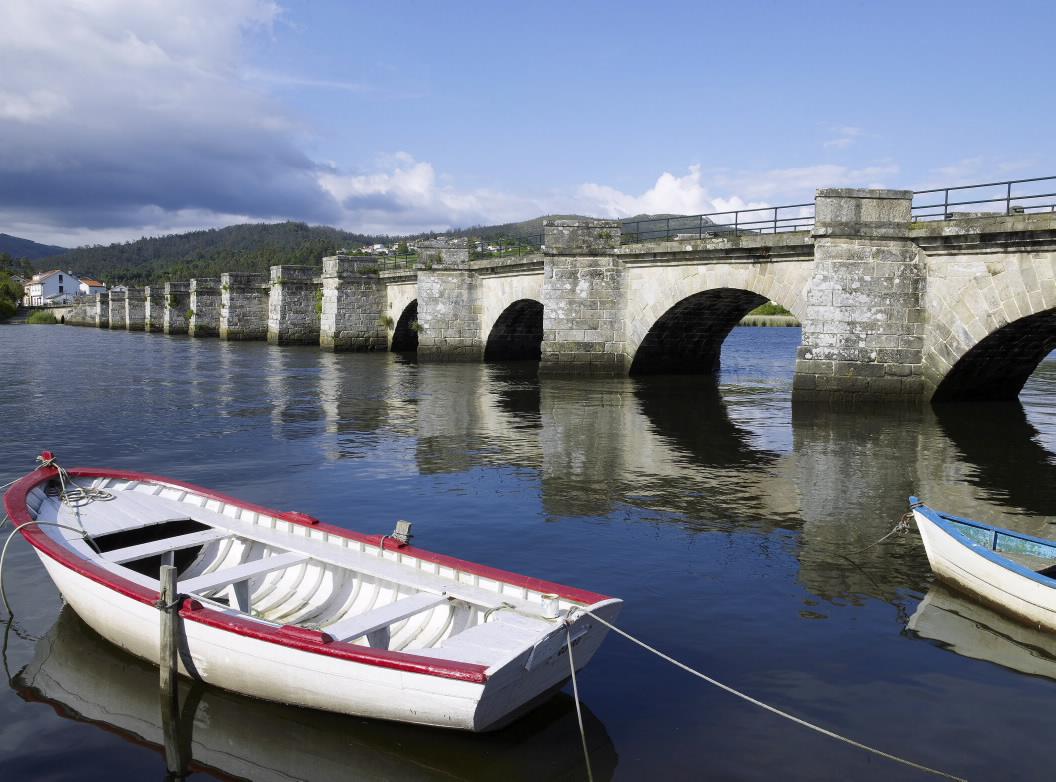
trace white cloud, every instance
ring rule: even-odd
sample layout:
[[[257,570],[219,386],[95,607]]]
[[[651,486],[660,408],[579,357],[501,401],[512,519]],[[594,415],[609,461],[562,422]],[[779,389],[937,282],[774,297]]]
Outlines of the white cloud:
[[[609,186],[593,183],[582,184],[578,189],[576,199],[589,213],[605,217],[627,217],[639,214],[696,214],[734,210],[764,206],[764,202],[747,202],[737,194],[723,197],[712,195],[703,180],[701,165],[690,165],[687,175],[677,176],[669,172],[662,173],[653,186],[639,195],[628,194]]]
[[[253,35],[270,34],[283,12],[272,0],[24,0],[4,0],[0,12],[0,230],[53,243],[101,242],[248,221],[299,219],[369,233],[400,233],[519,220],[549,213],[573,213],[619,218],[642,213],[696,214],[812,200],[814,187],[880,184],[899,173],[897,166],[885,164],[862,168],[828,165],[758,171],[709,170],[694,164],[684,172],[663,172],[641,191],[626,192],[604,182],[587,182],[567,190],[531,195],[516,192],[515,187],[465,187],[453,175],[402,151],[355,172],[311,159],[303,150],[303,127],[266,91],[268,86],[298,86],[359,92],[370,88],[354,80],[334,81],[254,69],[248,62],[247,43]],[[860,136],[860,128],[834,128],[835,142]]]
[[[45,89],[36,89],[26,93],[18,93],[10,91],[0,90],[0,120],[9,120],[26,123],[36,123],[47,119],[68,107],[68,101],[64,96]]]
[[[823,142],[823,148],[841,150],[846,149],[852,145],[863,133],[863,129],[858,127],[850,126],[841,126],[831,129],[836,136]]]
[[[50,239],[60,233],[130,231],[140,227],[179,225],[190,213],[252,215],[257,219],[335,220],[341,213],[317,180],[319,166],[300,150],[297,125],[265,94],[250,88],[238,75],[249,34],[268,31],[280,14],[279,6],[268,0],[182,0],[177,5],[163,0],[6,0],[0,7],[0,186],[0,226],[36,223]],[[151,213],[157,217],[152,223],[137,223]]]

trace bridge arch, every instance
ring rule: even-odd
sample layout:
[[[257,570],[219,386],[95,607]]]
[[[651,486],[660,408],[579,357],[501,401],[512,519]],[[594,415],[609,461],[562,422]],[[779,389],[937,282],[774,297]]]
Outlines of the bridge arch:
[[[723,341],[745,315],[760,304],[773,301],[785,307],[803,322],[806,308],[805,291],[810,278],[812,264],[780,264],[784,269],[777,269],[778,264],[742,264],[709,264],[694,268],[648,269],[654,280],[643,275],[640,281],[630,279],[628,299],[627,351],[631,374],[685,373],[707,373],[717,369]]]
[[[1018,257],[1005,260],[962,260],[953,267],[947,259],[935,259],[948,265],[947,274],[929,274],[928,314],[922,360],[925,387],[931,401],[1010,400],[1017,398],[1024,385],[1041,361],[1056,348],[1056,258],[1046,254],[1038,257]]]
[[[416,298],[405,306],[394,326],[390,344],[390,352],[416,352],[418,347],[418,333],[417,329],[418,319],[418,302]]]
[[[520,299],[507,306],[495,321],[487,337],[484,352],[484,361],[540,360],[541,355],[541,347],[543,335],[543,304],[533,299]]]

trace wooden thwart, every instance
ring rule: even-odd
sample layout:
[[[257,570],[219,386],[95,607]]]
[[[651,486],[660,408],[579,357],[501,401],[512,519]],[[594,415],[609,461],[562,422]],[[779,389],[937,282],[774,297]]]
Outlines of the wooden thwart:
[[[117,549],[103,553],[103,558],[116,564],[122,564],[154,556],[197,546],[227,537],[231,534],[227,530],[213,528]]]
[[[297,565],[310,559],[308,555],[295,552],[289,552],[251,561],[229,568],[225,568],[180,582],[179,587],[181,592],[187,594],[195,594],[217,589],[244,581],[250,578]]]
[[[448,602],[449,596],[422,592],[406,597],[384,606],[343,620],[324,628],[323,631],[338,641],[354,640],[366,635],[371,647],[388,647],[388,628],[393,624],[417,614]]]

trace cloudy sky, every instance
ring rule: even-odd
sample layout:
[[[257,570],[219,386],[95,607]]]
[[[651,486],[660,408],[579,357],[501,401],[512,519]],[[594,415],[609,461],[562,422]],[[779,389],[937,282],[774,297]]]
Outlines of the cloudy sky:
[[[6,0],[0,6],[0,232],[66,245],[107,242],[246,221],[301,220],[360,231],[394,233],[513,220],[561,211],[615,217],[647,212],[691,213],[810,200],[816,187],[863,185],[913,188],[1053,174],[1051,82],[1056,55],[1051,40],[1056,14],[1051,3],[1018,3],[1016,14],[988,3],[754,2],[727,3],[507,2],[380,3],[298,0]]]

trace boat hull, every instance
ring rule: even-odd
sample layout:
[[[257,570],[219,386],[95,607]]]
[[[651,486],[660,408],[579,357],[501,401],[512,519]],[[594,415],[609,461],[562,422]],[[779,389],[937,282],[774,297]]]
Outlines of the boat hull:
[[[1026,624],[1056,633],[1056,581],[1014,563],[982,545],[963,536],[950,524],[944,523],[941,515],[926,507],[917,507],[912,511],[932,569],[940,580],[958,590],[971,595],[991,608]]]
[[[622,600],[473,563],[323,523],[299,512],[270,510],[187,483],[125,470],[70,469],[65,479],[90,480],[95,497],[75,504],[60,500],[55,467],[48,464],[18,481],[4,496],[4,507],[34,550],[66,602],[99,635],[140,658],[158,665],[161,633],[157,571],[161,555],[192,547],[179,578],[179,673],[229,691],[261,699],[337,713],[478,732],[502,727],[563,685],[572,674],[565,638],[572,637],[574,668],[587,666],[609,629],[593,617],[615,621]],[[130,531],[142,537],[111,542]],[[231,587],[226,596],[215,590]]]
[[[560,687],[571,677],[566,656],[560,656],[528,672],[516,671],[504,676],[502,670],[480,683],[370,665],[326,656],[245,636],[189,619],[182,611],[179,673],[221,688],[256,698],[343,714],[479,732],[501,728]],[[158,665],[160,644],[160,614],[156,608],[120,594],[37,551],[57,590],[83,621],[104,638],[136,656]],[[577,671],[587,664],[603,640],[602,634],[585,633],[573,649]],[[618,605],[597,611],[604,619],[618,611]]]

